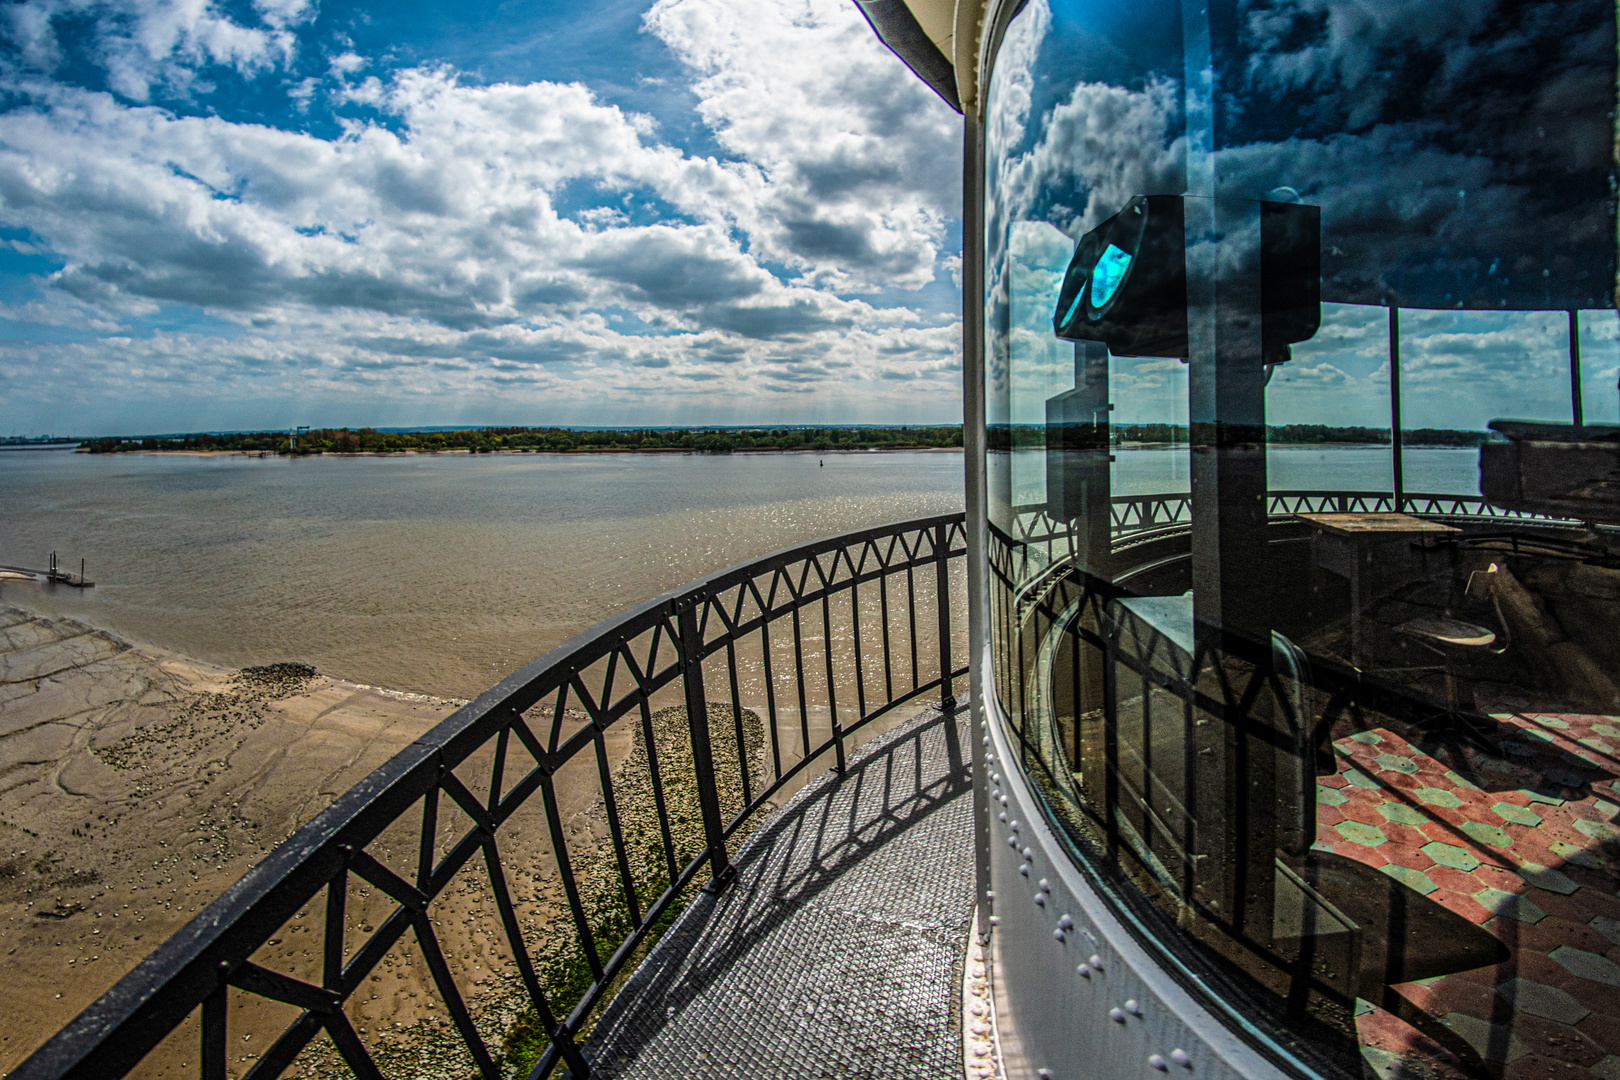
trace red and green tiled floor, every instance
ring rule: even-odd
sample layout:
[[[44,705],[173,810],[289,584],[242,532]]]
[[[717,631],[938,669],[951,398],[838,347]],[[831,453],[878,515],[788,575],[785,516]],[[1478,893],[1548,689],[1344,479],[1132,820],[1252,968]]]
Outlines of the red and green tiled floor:
[[[1493,1074],[1515,1079],[1596,1077],[1620,1080],[1620,813],[1620,717],[1531,714],[1497,717],[1503,725],[1502,758],[1458,744],[1430,748],[1470,773],[1470,779],[1386,728],[1362,731],[1336,742],[1340,770],[1318,782],[1317,846],[1373,866],[1495,935],[1511,953],[1503,964],[1400,985],[1395,989],[1472,1044]],[[1392,1014],[1361,1002],[1356,1023],[1368,1065],[1385,1078],[1455,1073],[1455,1059]]]

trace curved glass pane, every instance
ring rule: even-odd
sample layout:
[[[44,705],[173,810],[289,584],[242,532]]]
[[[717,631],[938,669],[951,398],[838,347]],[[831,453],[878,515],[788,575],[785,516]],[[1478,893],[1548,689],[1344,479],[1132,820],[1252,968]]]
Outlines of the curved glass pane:
[[[1346,0],[1031,0],[1011,22],[985,89],[985,372],[994,698],[1027,773],[1078,861],[1115,882],[1145,926],[1234,1008],[1330,1076],[1620,1076],[1620,635],[1620,430],[1616,388],[1615,5],[1603,1],[1413,5]]]

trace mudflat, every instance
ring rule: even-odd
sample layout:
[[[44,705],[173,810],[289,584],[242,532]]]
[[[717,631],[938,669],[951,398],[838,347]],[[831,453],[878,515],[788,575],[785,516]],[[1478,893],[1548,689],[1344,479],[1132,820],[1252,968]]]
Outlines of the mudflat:
[[[0,1074],[5,1074],[279,843],[369,772],[454,710],[461,702],[359,686],[288,664],[229,671],[136,645],[72,620],[43,618],[0,605],[0,972]]]

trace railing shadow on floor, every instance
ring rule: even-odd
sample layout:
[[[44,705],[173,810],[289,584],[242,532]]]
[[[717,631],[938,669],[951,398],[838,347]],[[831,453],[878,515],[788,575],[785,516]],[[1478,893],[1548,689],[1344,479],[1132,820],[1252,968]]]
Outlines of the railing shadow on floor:
[[[966,945],[973,895],[970,753],[966,709],[924,715],[869,745],[843,774],[827,773],[811,783],[748,839],[733,860],[738,876],[733,889],[697,899],[612,1001],[584,1049],[597,1075],[684,1075],[694,1046],[715,1066],[727,1047],[713,1015],[741,997],[754,1002],[747,1039],[759,1047],[804,1040],[801,1017],[777,1006],[807,971],[817,972],[823,994],[855,1008],[882,1011],[884,990],[897,982],[889,957],[870,953],[873,971],[839,954],[841,943],[816,935],[814,926],[829,916],[844,923],[865,922],[882,934],[924,937],[953,951],[943,980],[901,979],[909,996],[935,991],[936,1020],[948,1024],[956,956]],[[802,1061],[821,1070],[826,1061]],[[794,922],[812,923],[795,933]],[[819,1024],[836,1022],[818,1013]]]

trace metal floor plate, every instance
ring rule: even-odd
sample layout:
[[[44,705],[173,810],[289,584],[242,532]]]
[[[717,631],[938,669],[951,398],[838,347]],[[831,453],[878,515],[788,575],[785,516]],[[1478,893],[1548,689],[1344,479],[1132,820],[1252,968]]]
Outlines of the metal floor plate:
[[[842,777],[829,773],[809,784],[746,842],[735,858],[738,881],[720,896],[703,895],[689,907],[607,1009],[584,1049],[594,1068],[603,1077],[945,1078],[961,1076],[959,976],[972,914],[973,876],[968,711],[949,717],[928,710],[864,748]]]

